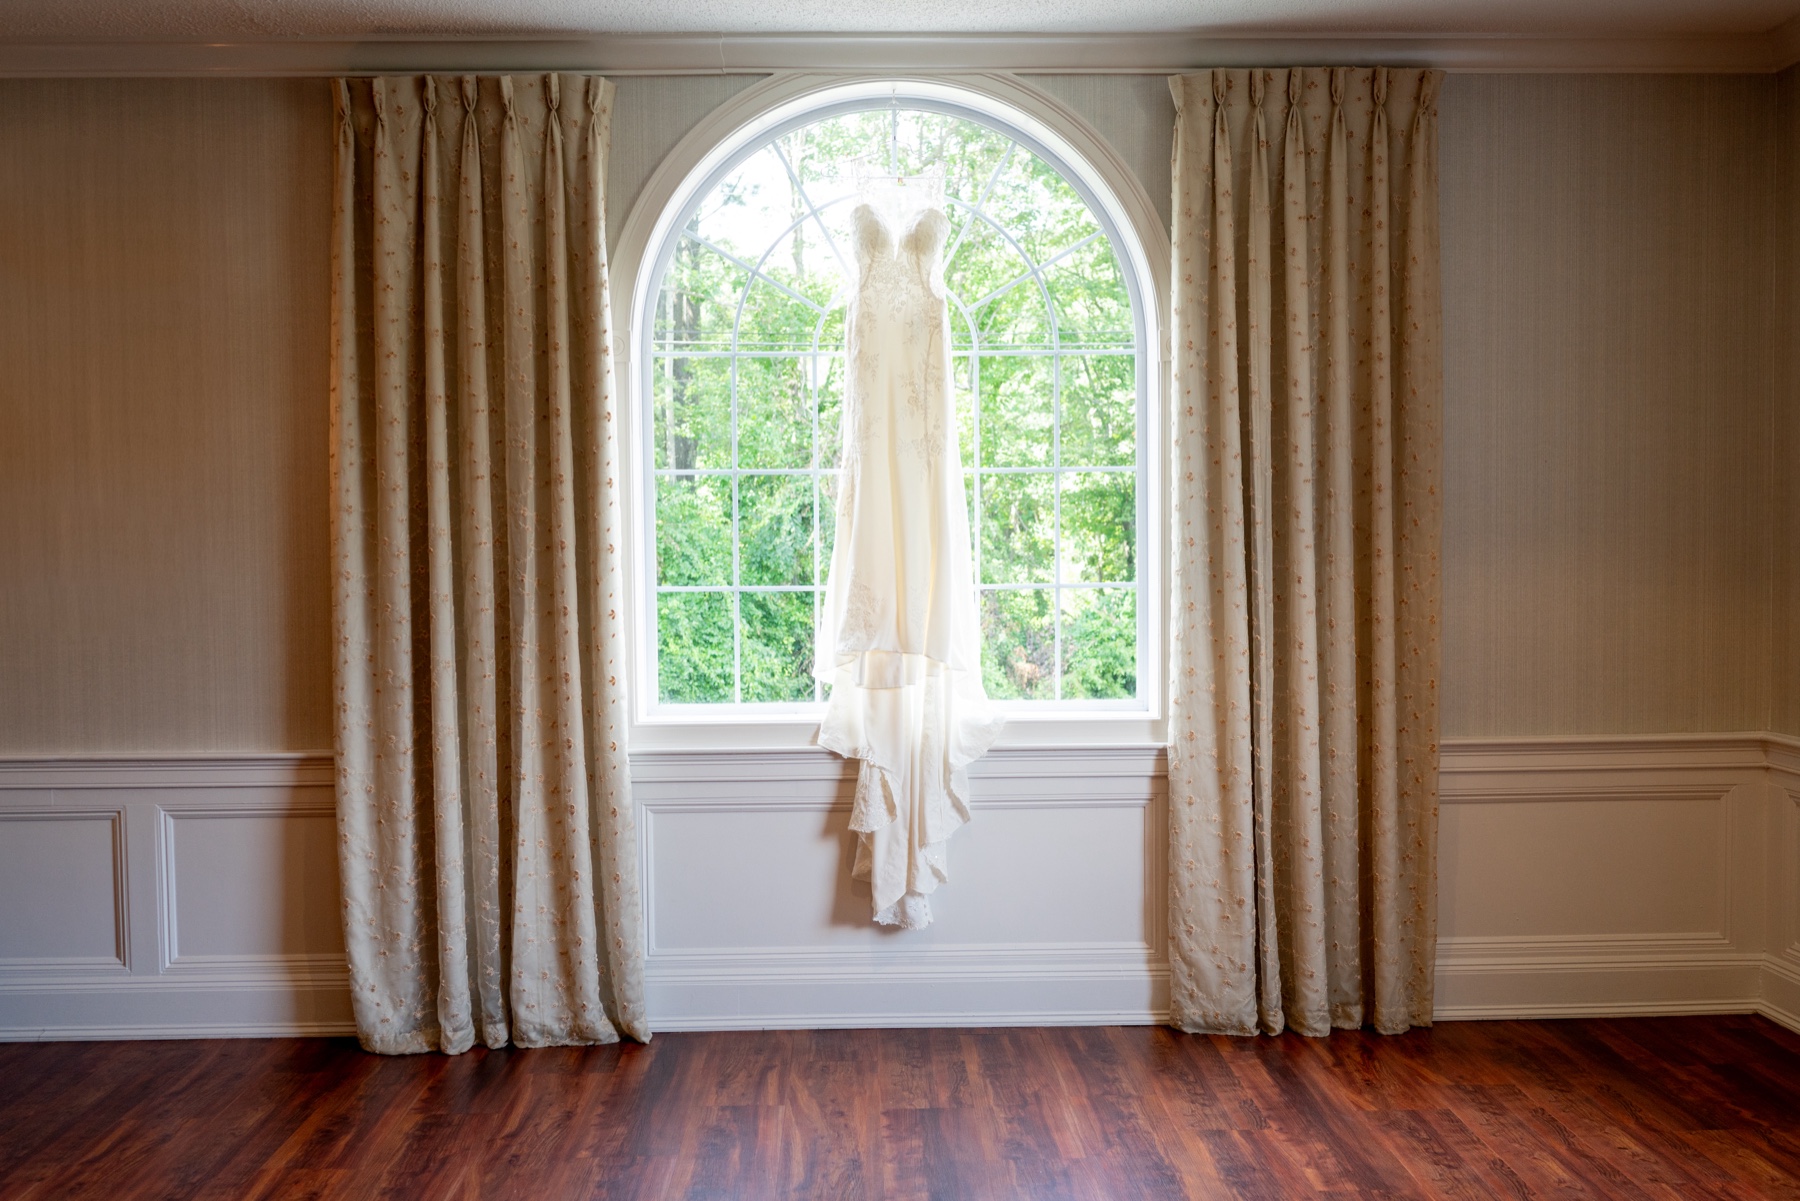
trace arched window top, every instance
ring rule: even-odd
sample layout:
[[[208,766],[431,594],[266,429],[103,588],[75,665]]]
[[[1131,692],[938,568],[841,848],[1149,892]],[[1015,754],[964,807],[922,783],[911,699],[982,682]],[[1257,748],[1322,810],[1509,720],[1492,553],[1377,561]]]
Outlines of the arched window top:
[[[635,349],[646,508],[647,700],[653,707],[807,708],[822,699],[810,672],[813,623],[830,560],[843,377],[844,307],[854,265],[849,223],[861,175],[941,176],[950,226],[943,261],[984,634],[984,680],[992,697],[1033,707],[1145,710],[1152,587],[1139,551],[1147,544],[1146,424],[1151,370],[1142,252],[1095,173],[1032,119],[977,94],[941,85],[857,83],[766,114],[712,150],[676,192],[647,248]]]

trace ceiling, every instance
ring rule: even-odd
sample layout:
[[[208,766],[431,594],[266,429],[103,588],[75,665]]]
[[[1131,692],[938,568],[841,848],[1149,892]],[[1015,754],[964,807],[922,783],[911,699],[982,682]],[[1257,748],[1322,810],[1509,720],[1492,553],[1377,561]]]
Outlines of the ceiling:
[[[1502,35],[1564,38],[1753,35],[1773,30],[1800,12],[1800,0],[1011,0],[983,5],[960,0],[315,0],[3,0],[0,4],[0,41],[40,43],[278,41],[293,39],[445,39],[699,33],[989,33],[1172,32],[1229,35]]]

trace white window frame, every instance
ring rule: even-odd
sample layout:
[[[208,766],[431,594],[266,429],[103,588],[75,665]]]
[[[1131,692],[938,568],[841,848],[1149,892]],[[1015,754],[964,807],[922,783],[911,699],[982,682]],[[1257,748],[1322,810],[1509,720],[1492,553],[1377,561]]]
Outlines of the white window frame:
[[[1168,555],[1163,493],[1162,403],[1167,371],[1163,338],[1168,300],[1168,240],[1160,219],[1132,173],[1097,133],[1048,95],[1011,76],[795,75],[773,77],[738,94],[689,133],[651,176],[622,229],[613,257],[614,296],[630,295],[629,322],[614,330],[627,465],[628,530],[633,746],[640,749],[794,747],[808,745],[824,708],[819,703],[664,705],[655,696],[653,474],[648,445],[654,415],[645,403],[656,286],[687,212],[737,160],[788,128],[858,103],[900,101],[995,123],[1063,171],[1114,238],[1130,288],[1139,335],[1138,551],[1139,695],[1132,701],[1038,701],[1002,703],[1009,722],[1001,745],[1157,745],[1164,740],[1166,701],[1165,567]]]

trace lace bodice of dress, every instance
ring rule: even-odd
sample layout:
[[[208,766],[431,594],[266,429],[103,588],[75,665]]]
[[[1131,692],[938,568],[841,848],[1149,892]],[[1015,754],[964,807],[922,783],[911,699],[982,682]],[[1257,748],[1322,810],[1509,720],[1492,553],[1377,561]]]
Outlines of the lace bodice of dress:
[[[904,409],[894,427],[904,436],[901,449],[937,466],[950,425],[949,395],[935,375],[940,360],[947,371],[946,308],[936,278],[948,223],[941,209],[920,209],[904,226],[896,248],[892,231],[874,207],[863,203],[854,212],[858,277],[849,330],[849,359],[854,378],[853,396],[867,400],[885,384],[899,384],[899,399]],[[865,403],[855,406],[857,445],[845,450],[860,454],[870,438],[883,434],[881,405]]]

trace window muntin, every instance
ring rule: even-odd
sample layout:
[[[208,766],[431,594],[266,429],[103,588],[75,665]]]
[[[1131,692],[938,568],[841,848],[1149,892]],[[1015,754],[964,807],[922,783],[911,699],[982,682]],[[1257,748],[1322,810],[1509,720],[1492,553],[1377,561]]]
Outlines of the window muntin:
[[[1141,303],[1116,230],[1082,184],[1036,141],[993,116],[956,103],[903,98],[846,102],[798,116],[725,161],[700,188],[654,260],[652,299],[641,334],[652,531],[653,694],[662,705],[806,705],[822,698],[810,675],[813,623],[831,556],[855,167],[905,176],[942,171],[951,226],[944,256],[961,440],[979,581],[985,685],[996,700],[1138,709],[1144,650],[1142,432],[1146,367]]]

